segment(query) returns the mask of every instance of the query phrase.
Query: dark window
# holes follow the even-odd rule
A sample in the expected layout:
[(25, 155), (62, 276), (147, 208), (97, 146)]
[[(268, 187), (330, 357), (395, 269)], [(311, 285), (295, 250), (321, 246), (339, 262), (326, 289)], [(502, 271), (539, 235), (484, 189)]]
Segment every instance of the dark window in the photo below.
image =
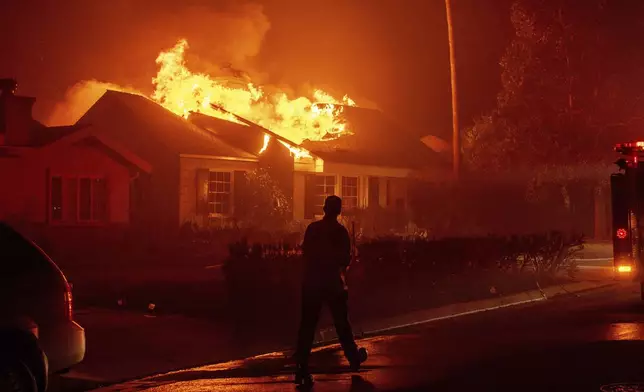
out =
[(52, 221), (61, 221), (63, 218), (63, 182), (61, 177), (57, 176), (51, 178), (51, 191), (50, 198), (51, 202), (50, 209), (51, 217)]
[(107, 220), (107, 203), (108, 205), (107, 193), (106, 180), (98, 178), (93, 180), (92, 186), (93, 190), (92, 210), (93, 214), (93, 220), (102, 222)]
[(389, 208), (391, 206), (392, 196), (392, 191), (391, 187), (392, 187), (391, 181), (392, 180), (388, 179), (386, 181), (386, 204)]
[(379, 206), (380, 200), (380, 190), (379, 186), (380, 182), (378, 177), (370, 177), (368, 181), (368, 207), (375, 207)]
[(65, 178), (64, 183), (63, 197), (64, 203), (64, 221), (69, 222), (78, 222), (78, 178)]
[(108, 194), (105, 179), (84, 177), (80, 178), (55, 176), (51, 178), (51, 221), (58, 222), (74, 223), (79, 222), (100, 222), (108, 220), (107, 214)]
[(81, 178), (79, 181), (79, 210), (78, 215), (79, 221), (90, 221), (92, 217), (91, 211), (92, 209), (92, 184), (91, 179), (87, 178)]
[(358, 177), (342, 177), (342, 199), (343, 209), (348, 210), (354, 209), (358, 207)]
[(326, 198), (327, 197), (335, 194), (336, 176), (316, 176), (315, 181), (315, 206), (320, 208), (320, 212)]
[(225, 215), (230, 213), (231, 209), (231, 172), (210, 172), (209, 176), (208, 193), (209, 212), (212, 214), (220, 214)]

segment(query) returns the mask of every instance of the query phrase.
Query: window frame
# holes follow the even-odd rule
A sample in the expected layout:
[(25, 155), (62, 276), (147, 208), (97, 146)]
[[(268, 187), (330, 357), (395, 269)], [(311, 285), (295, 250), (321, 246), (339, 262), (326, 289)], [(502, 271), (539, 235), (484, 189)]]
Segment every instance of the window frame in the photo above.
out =
[[(230, 170), (209, 169), (208, 178), (208, 197), (207, 201), (208, 211), (208, 217), (210, 218), (229, 217), (233, 215), (234, 209), (234, 171)], [(216, 212), (217, 201), (210, 202), (210, 194), (224, 193), (226, 192), (210, 192), (210, 186), (212, 182), (217, 183), (217, 181), (211, 181), (211, 176), (217, 173), (221, 173), (228, 174), (229, 176), (230, 191), (228, 193), (229, 200), (228, 201), (228, 212), (224, 212), (220, 213)], [(214, 211), (215, 212), (211, 212), (211, 205), (215, 206)]]
[[(354, 175), (356, 176), (346, 175), (348, 176), (343, 175), (341, 178), (341, 185), (340, 183), (341, 191), (341, 196), (343, 203), (343, 211), (346, 209), (347, 212), (353, 211), (358, 209), (361, 207), (360, 204), (360, 176)], [(345, 186), (344, 182), (345, 178), (348, 179), (355, 179), (355, 195), (349, 196), (345, 195)], [(347, 197), (355, 199), (355, 205), (351, 208), (347, 208), (346, 205), (345, 200)]]
[[(334, 183), (333, 184), (334, 189), (333, 191), (333, 195), (338, 195), (338, 175), (332, 174), (325, 174), (321, 173), (315, 175), (315, 179), (316, 183), (314, 185), (315, 192), (314, 197), (316, 201), (313, 205), (316, 211), (320, 211), (315, 213), (316, 218), (323, 216), (323, 206), (324, 200), (321, 205), (316, 202), (318, 198), (323, 195), (317, 192), (318, 185), (317, 180), (320, 178), (333, 178)], [(323, 187), (326, 189), (329, 185), (325, 181)], [(324, 192), (324, 198), (331, 196)]]
[[(81, 226), (94, 225), (103, 225), (109, 223), (110, 219), (110, 211), (109, 188), (106, 186), (105, 193), (105, 215), (104, 220), (100, 220), (96, 219), (94, 211), (94, 180), (102, 180), (106, 185), (108, 177), (104, 175), (85, 175), (87, 174), (73, 175), (53, 173), (49, 175), (48, 184), (48, 206), (47, 210), (48, 223), (52, 225), (77, 225)], [(74, 214), (76, 220), (72, 221), (66, 220), (66, 204), (68, 200), (68, 192), (64, 183), (69, 180), (76, 180), (76, 210)], [(81, 219), (80, 206), (81, 180), (90, 180), (90, 189), (89, 193), (90, 199), (90, 219)], [(53, 218), (53, 189), (52, 182), (54, 178), (60, 178), (61, 182), (61, 219), (57, 220)]]

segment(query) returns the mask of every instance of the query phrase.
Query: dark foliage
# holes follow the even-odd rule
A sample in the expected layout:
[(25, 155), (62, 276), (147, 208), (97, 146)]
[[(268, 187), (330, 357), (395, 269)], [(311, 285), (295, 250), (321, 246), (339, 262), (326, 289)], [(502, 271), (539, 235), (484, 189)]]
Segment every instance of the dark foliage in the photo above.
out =
[[(387, 238), (379, 238), (359, 244), (356, 260), (351, 265), (347, 278), (354, 304), (365, 317), (380, 317), (430, 306), (442, 305), (441, 301), (461, 301), (535, 288), (535, 281), (553, 279), (558, 270), (571, 268), (571, 255), (582, 247), (582, 237), (567, 237), (557, 231), (547, 234), (506, 237), (452, 238), (440, 240)], [(224, 272), (227, 283), (229, 306), (240, 327), (255, 325), (260, 319), (265, 327), (272, 322), (297, 326), (298, 303), (303, 261), (300, 249), (286, 244), (264, 245), (251, 245), (244, 240), (230, 245), (230, 254), (225, 263)], [(507, 287), (499, 289), (499, 285)]]

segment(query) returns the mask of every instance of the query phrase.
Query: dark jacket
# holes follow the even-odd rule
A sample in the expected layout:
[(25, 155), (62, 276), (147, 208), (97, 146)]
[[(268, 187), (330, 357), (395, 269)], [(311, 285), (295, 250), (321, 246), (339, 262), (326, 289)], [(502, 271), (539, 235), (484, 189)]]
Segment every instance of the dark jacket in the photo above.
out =
[(334, 218), (326, 218), (312, 223), (306, 229), (303, 244), (303, 249), (305, 264), (304, 289), (331, 291), (337, 292), (345, 289), (343, 274), (344, 270), (348, 267), (351, 261), (351, 246), (350, 239), (347, 229)]

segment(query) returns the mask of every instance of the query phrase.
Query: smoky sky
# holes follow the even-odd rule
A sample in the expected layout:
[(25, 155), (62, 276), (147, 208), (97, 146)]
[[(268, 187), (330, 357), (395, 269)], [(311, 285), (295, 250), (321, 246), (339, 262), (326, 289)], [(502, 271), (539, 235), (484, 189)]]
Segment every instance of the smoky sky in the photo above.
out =
[[(2, 20), (0, 27), (0, 77), (18, 78), (20, 94), (37, 96), (36, 118), (44, 118), (70, 87), (79, 81), (92, 79), (134, 87), (150, 93), (156, 69), (155, 59), (160, 51), (171, 47), (181, 38), (186, 38), (190, 45), (187, 60), (190, 68), (204, 72), (215, 72), (228, 64), (248, 72), (257, 83), (287, 86), (297, 91), (298, 86), (311, 85), (327, 89), (334, 93), (373, 101), (388, 115), (401, 123), (411, 132), (418, 135), (428, 134), (449, 137), (451, 119), (448, 50), (444, 0), (332, 0), (321, 2), (286, 0), (247, 1), (239, 0), (93, 0), (3, 0), (0, 9)], [(453, 0), (457, 52), (461, 119), (465, 123), (493, 107), (499, 84), (499, 59), (510, 37), (509, 0)]]

